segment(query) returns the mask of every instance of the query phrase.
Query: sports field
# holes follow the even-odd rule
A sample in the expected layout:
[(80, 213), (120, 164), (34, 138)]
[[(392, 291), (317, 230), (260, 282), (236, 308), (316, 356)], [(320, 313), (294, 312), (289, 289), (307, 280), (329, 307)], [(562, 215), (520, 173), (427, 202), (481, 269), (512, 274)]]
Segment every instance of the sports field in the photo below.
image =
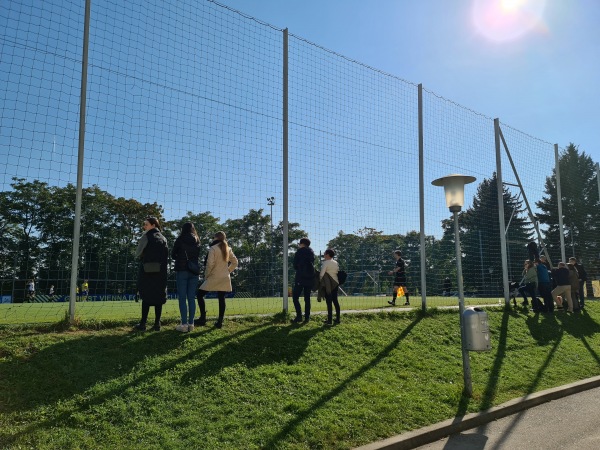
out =
[[(51, 323), (64, 319), (69, 307), (66, 301), (56, 303), (18, 303), (0, 304), (0, 325)], [(132, 322), (139, 319), (142, 305), (133, 301), (89, 301), (76, 303), (76, 317), (82, 320), (115, 321), (131, 320)], [(237, 298), (227, 299), (227, 306), (226, 315), (242, 315), (275, 314), (280, 313), (283, 309), (283, 300), (279, 297), (255, 298)], [(358, 310), (403, 308), (404, 299), (398, 299), (397, 306), (393, 307), (387, 303), (392, 297), (370, 296), (339, 297), (342, 310)], [(176, 321), (179, 317), (178, 300), (170, 299), (163, 308), (163, 322)], [(458, 299), (454, 297), (431, 296), (427, 298), (427, 307), (458, 306)], [(470, 298), (465, 298), (465, 306), (492, 304), (499, 304), (500, 298)], [(216, 299), (207, 299), (207, 311), (209, 318), (216, 315), (218, 308)], [(325, 301), (319, 302), (313, 297), (311, 304), (312, 313), (326, 311)], [(411, 297), (411, 308), (421, 308), (421, 297)], [(289, 312), (294, 310), (291, 297), (288, 301)], [(151, 309), (149, 320), (153, 321), (153, 309)]]

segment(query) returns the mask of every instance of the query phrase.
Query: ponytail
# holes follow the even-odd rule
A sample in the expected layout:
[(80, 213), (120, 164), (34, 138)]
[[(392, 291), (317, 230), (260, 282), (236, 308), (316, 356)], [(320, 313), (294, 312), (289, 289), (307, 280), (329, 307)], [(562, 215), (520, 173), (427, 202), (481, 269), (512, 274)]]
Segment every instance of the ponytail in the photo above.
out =
[(215, 234), (214, 238), (220, 242), (218, 244), (220, 249), (224, 260), (226, 261), (228, 260), (229, 248), (226, 238), (226, 236), (225, 232), (221, 231), (220, 231)]

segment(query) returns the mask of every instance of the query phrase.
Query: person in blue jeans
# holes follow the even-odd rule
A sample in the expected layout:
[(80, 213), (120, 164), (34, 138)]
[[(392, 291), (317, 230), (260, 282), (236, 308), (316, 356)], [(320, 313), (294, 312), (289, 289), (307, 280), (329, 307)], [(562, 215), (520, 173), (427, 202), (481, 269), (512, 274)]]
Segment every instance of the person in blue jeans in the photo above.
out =
[(180, 234), (176, 240), (173, 247), (171, 256), (175, 263), (176, 278), (180, 312), (181, 318), (181, 323), (176, 326), (176, 331), (185, 332), (193, 331), (194, 327), (194, 318), (196, 310), (195, 297), (199, 282), (199, 275), (193, 273), (188, 270), (188, 261), (191, 261), (198, 265), (200, 246), (198, 235), (193, 224), (189, 222), (183, 224)]

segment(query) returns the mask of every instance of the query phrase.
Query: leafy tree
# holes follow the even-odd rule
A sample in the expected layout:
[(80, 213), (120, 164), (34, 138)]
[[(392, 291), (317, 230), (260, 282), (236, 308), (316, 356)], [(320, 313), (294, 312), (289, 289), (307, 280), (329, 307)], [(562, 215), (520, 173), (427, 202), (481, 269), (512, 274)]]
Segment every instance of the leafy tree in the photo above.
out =
[(393, 268), (395, 262), (392, 255), (394, 250), (403, 248), (405, 244), (405, 237), (398, 235), (385, 235), (380, 231), (373, 228), (365, 227), (354, 233), (348, 234), (340, 231), (336, 237), (329, 241), (328, 246), (336, 251), (336, 256), (342, 268), (348, 272), (349, 276), (343, 290), (350, 292), (359, 292), (367, 294), (385, 293), (390, 289), (394, 278), (387, 276), (387, 271)]
[[(237, 291), (248, 292), (256, 296), (271, 296), (281, 292), (283, 281), (282, 269), (283, 263), (283, 223), (280, 223), (271, 230), (271, 216), (265, 215), (263, 209), (256, 210), (252, 209), (240, 219), (229, 219), (223, 225), (229, 240), (239, 260), (239, 267), (234, 274), (234, 286)], [(299, 223), (288, 223), (288, 239), (290, 243), (287, 250), (288, 254), (295, 246), (294, 241), (306, 236), (305, 232), (299, 228)], [(293, 269), (289, 267), (288, 280), (292, 280)]]
[[(585, 152), (580, 152), (577, 146), (571, 142), (559, 156), (559, 165), (561, 180), (561, 194), (565, 244), (567, 257), (574, 255), (585, 264), (589, 276), (596, 276), (600, 274), (600, 203), (598, 193), (598, 186), (597, 175), (594, 162)], [(539, 221), (547, 227), (545, 234), (547, 248), (554, 264), (561, 259), (558, 211), (558, 204), (556, 172), (554, 169), (552, 175), (546, 178), (545, 189), (545, 196), (536, 204), (541, 211), (538, 215)]]
[(166, 228), (171, 236), (174, 237), (178, 236), (184, 223), (191, 222), (194, 226), (197, 232), (202, 245), (208, 245), (213, 239), (214, 234), (220, 230), (219, 218), (214, 217), (209, 211), (195, 214), (189, 211), (185, 216), (178, 220), (173, 221), (166, 223)]
[[(476, 291), (478, 295), (497, 295), (502, 285), (502, 267), (497, 192), (497, 178), (495, 172), (491, 178), (483, 180), (479, 185), (471, 207), (460, 213), (459, 222), (460, 226), (462, 250), (464, 254), (462, 262), (465, 291)], [(519, 278), (522, 267), (522, 263), (526, 258), (526, 243), (532, 239), (532, 224), (524, 217), (522, 201), (517, 196), (513, 195), (504, 186), (503, 193), (505, 223), (508, 227), (506, 236), (509, 259), (509, 278)]]

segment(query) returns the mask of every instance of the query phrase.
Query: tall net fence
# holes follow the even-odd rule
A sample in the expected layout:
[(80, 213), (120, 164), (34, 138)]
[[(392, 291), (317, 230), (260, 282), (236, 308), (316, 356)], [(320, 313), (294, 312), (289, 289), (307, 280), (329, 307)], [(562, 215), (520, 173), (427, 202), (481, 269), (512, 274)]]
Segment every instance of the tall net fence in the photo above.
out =
[[(393, 288), (394, 250), (401, 249), (407, 265), (407, 286), (412, 305), (421, 303), (422, 252), (428, 305), (456, 304), (456, 278), (453, 223), (441, 190), (429, 182), (450, 172), (474, 175), (478, 182), (466, 186), (466, 204), (460, 216), (466, 300), (496, 302), (502, 295), (501, 233), (498, 216), (496, 145), (493, 120), (424, 89), (423, 94), (423, 166), (419, 164), (419, 86), (345, 57), (290, 33), (284, 61), (284, 31), (211, 1), (165, 2), (104, 2), (92, 4), (86, 101), (86, 127), (78, 274), (77, 315), (83, 318), (136, 319), (139, 263), (134, 254), (145, 216), (159, 216), (171, 246), (185, 221), (194, 223), (205, 248), (216, 231), (224, 230), (241, 264), (233, 276), (234, 292), (227, 308), (230, 315), (280, 312), (288, 285), (284, 286), (283, 261), (295, 251), (298, 240), (308, 235), (317, 256), (329, 247), (334, 248), (341, 267), (348, 272), (342, 308), (364, 309), (386, 306)], [(33, 5), (18, 1), (0, 5), (0, 231), (0, 324), (62, 319), (68, 308), (78, 156), (79, 114), (83, 43), (84, 5), (77, 1), (49, 1)], [(538, 204), (548, 195), (547, 177), (554, 176), (554, 146), (502, 124), (507, 150), (501, 150), (509, 279), (520, 278), (527, 243), (534, 239), (549, 248), (553, 262), (561, 258), (556, 226), (541, 224), (541, 242), (534, 229), (540, 214), (559, 217), (555, 207), (547, 214)], [(598, 275), (598, 227), (589, 225), (598, 213), (598, 191), (591, 190), (573, 215), (579, 219), (565, 224), (567, 243), (588, 266), (590, 279)], [(288, 71), (288, 185), (284, 186), (283, 64)], [(170, 271), (165, 316), (178, 317), (174, 271)], [(595, 172), (579, 176), (594, 184)], [(421, 243), (421, 211), (424, 217), (424, 247)], [(288, 275), (291, 284), (295, 274), (290, 260)], [(421, 210), (420, 169), (424, 180)], [(525, 195), (534, 214), (527, 213)], [(287, 226), (289, 246), (282, 238)], [(286, 203), (289, 221), (283, 221)]]

